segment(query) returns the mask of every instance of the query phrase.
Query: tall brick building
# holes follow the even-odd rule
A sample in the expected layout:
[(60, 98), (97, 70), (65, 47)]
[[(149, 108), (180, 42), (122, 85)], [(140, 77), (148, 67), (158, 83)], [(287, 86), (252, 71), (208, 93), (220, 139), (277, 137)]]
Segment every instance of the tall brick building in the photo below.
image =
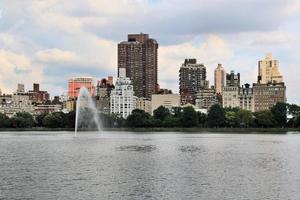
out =
[(180, 66), (179, 75), (179, 89), (181, 102), (181, 106), (189, 103), (195, 105), (196, 95), (197, 92), (201, 89), (209, 88), (208, 87), (208, 82), (206, 79), (206, 67), (202, 64), (197, 64), (197, 60), (195, 59), (185, 59), (185, 60), (181, 67)]
[(156, 40), (149, 38), (148, 34), (139, 33), (141, 34), (128, 34), (128, 40), (122, 42), (118, 44), (118, 76), (119, 74), (119, 68), (126, 68), (126, 72), (127, 76), (131, 79), (133, 85), (135, 96), (144, 97), (150, 99), (152, 94), (156, 94), (159, 88), (157, 78), (157, 66), (158, 61), (157, 56), (158, 44)]

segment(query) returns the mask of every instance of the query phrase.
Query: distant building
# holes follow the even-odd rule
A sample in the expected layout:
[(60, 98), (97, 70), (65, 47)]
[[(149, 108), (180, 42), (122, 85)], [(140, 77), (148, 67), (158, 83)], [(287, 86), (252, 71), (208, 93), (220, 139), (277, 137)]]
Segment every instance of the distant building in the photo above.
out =
[(224, 88), (223, 86), (223, 91), (222, 100), (223, 106), (224, 108), (229, 107), (235, 108), (240, 106), (239, 95), (239, 89), (241, 89), (237, 86), (225, 86)]
[(22, 84), (18, 83), (17, 88), (17, 93), (25, 93), (25, 88), (24, 84)]
[(163, 106), (167, 108), (168, 108), (171, 112), (173, 107), (179, 107), (180, 105), (180, 95), (176, 94), (156, 94), (152, 95), (151, 107), (152, 111), (151, 113), (153, 114), (153, 111), (157, 109), (159, 106)]
[(0, 113), (3, 113), (10, 117), (11, 117), (17, 113), (20, 112), (27, 112), (33, 114), (34, 109), (31, 98), (27, 93), (16, 93), (11, 96), (0, 97), (0, 100), (2, 100), (2, 104), (0, 106)]
[(132, 87), (130, 79), (126, 76), (126, 69), (124, 68), (119, 68), (119, 76), (116, 82), (115, 87), (111, 92), (110, 103), (110, 112), (122, 116), (123, 118), (127, 118), (132, 112), (136, 107), (136, 104), (137, 98), (134, 94), (133, 85)]
[(66, 112), (75, 111), (76, 107), (76, 100), (74, 99), (70, 99), (68, 100), (63, 102), (63, 110)]
[(233, 70), (232, 70), (229, 75), (227, 72), (226, 77), (226, 86), (235, 87), (240, 87), (240, 73), (235, 74)]
[(90, 77), (77, 77), (69, 79), (68, 84), (68, 97), (72, 99), (74, 99), (78, 97), (80, 88), (85, 87), (89, 91), (92, 96), (95, 96), (95, 87), (93, 81), (94, 80)]
[(113, 77), (109, 75), (107, 79), (103, 78), (100, 82), (99, 80), (96, 87), (96, 95), (95, 97), (96, 107), (100, 113), (110, 113), (110, 98), (111, 92), (114, 88), (115, 87), (113, 84)]
[(262, 84), (275, 83), (279, 83), (283, 82), (283, 78), (279, 70), (279, 61), (272, 58), (272, 54), (270, 53), (268, 54), (267, 54), (266, 58), (258, 62), (258, 83)]
[(143, 97), (139, 97), (141, 98), (138, 98), (136, 104), (137, 102), (136, 108), (142, 110), (143, 110), (148, 113), (151, 114), (152, 110), (151, 105), (152, 107), (152, 102), (150, 100)]
[(127, 77), (129, 77), (132, 83), (136, 97), (144, 97), (151, 100), (151, 94), (156, 94), (159, 88), (157, 80), (157, 66), (158, 60), (157, 61), (158, 53), (157, 54), (158, 45), (157, 40), (149, 38), (149, 35), (141, 33), (141, 34), (128, 34), (128, 40), (122, 42), (118, 44), (118, 69), (125, 68), (126, 70)]
[(197, 92), (196, 97), (196, 103), (195, 107), (198, 109), (204, 109), (209, 110), (212, 105), (218, 104), (217, 96), (216, 91), (213, 87), (211, 88), (201, 89)]
[(243, 88), (240, 88), (239, 101), (240, 99), (240, 106), (239, 106), (241, 109), (248, 110), (252, 112), (254, 112), (254, 101), (253, 88), (251, 88), (249, 84), (246, 84), (241, 87)]
[(103, 78), (102, 80), (97, 82), (96, 91), (96, 96), (103, 97), (109, 97), (112, 89), (114, 88), (113, 81), (113, 79), (110, 75), (107, 79)]
[(227, 72), (226, 77), (226, 86), (223, 87), (222, 98), (222, 104), (224, 108), (228, 107), (232, 107), (232, 108), (236, 107), (240, 107), (239, 95), (240, 89), (240, 75), (239, 73), (235, 74), (234, 71), (231, 71), (229, 75)]
[[(46, 91), (41, 91), (40, 89), (40, 85), (38, 83), (34, 83), (33, 86), (33, 90), (29, 90), (28, 93), (28, 94), (30, 97), (33, 103), (38, 104), (43, 104), (49, 101), (50, 99), (50, 94)], [(22, 93), (21, 91), (20, 95)]]
[(218, 65), (214, 72), (214, 83), (215, 89), (217, 94), (222, 94), (222, 90), (225, 85), (224, 86), (225, 82), (225, 70), (222, 66), (222, 64), (218, 64)]
[(62, 105), (57, 104), (53, 105), (54, 104), (49, 105), (41, 104), (39, 105), (35, 105), (34, 108), (34, 115), (49, 114), (49, 113), (58, 112), (62, 111)]
[(206, 67), (202, 64), (197, 64), (197, 60), (195, 59), (185, 59), (185, 60), (181, 67), (180, 66), (179, 75), (179, 89), (181, 101), (181, 105), (184, 105), (189, 103), (195, 105), (196, 93), (201, 89), (208, 88), (208, 82), (206, 79)]
[(253, 84), (254, 104), (254, 111), (256, 112), (270, 109), (273, 106), (278, 102), (286, 102), (286, 87), (283, 82), (279, 83), (275, 83), (271, 84), (272, 83), (266, 84)]

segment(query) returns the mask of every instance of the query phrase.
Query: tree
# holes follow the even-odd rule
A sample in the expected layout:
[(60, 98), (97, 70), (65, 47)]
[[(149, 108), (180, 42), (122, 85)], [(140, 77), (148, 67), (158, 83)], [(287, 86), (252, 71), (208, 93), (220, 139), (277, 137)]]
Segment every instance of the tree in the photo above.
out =
[(197, 126), (198, 122), (198, 117), (196, 112), (193, 107), (189, 106), (188, 107), (184, 107), (183, 110), (181, 118), (181, 122), (182, 126), (186, 127), (190, 127)]
[(136, 109), (132, 111), (132, 114), (127, 117), (126, 121), (126, 125), (130, 127), (147, 127), (151, 126), (151, 121), (152, 123), (151, 116), (151, 115), (143, 110)]
[(269, 127), (273, 127), (276, 122), (275, 121), (273, 117), (273, 115), (271, 111), (269, 110), (264, 110), (266, 111), (262, 111), (254, 113), (255, 118), (255, 122), (257, 125), (257, 126), (265, 128)]
[(159, 106), (156, 110), (153, 111), (153, 115), (154, 119), (160, 119), (158, 120), (164, 121), (169, 115), (170, 117), (170, 112), (168, 108), (167, 110), (167, 108), (163, 106)]
[(54, 128), (64, 128), (66, 125), (66, 117), (64, 113), (62, 112), (53, 112), (55, 113), (50, 113), (46, 115), (43, 119), (43, 124), (45, 127)]
[(247, 127), (253, 123), (253, 116), (252, 112), (247, 110), (241, 109), (236, 113), (236, 115), (237, 121), (240, 126)]
[(294, 117), (296, 117), (300, 115), (300, 107), (298, 105), (294, 104), (289, 104), (287, 105), (288, 109), (288, 113)]
[(285, 127), (287, 123), (287, 104), (282, 102), (279, 102), (275, 104), (271, 109), (272, 114), (276, 123), (277, 124), (281, 127)]
[(44, 114), (37, 115), (35, 118), (35, 126), (38, 127), (43, 127), (43, 121), (44, 117), (48, 114), (42, 113)]
[(10, 126), (10, 121), (9, 117), (2, 113), (0, 113), (0, 128), (6, 128)]
[(70, 112), (66, 114), (66, 127), (69, 128), (74, 128), (75, 126), (76, 112), (74, 111), (70, 111)]
[(201, 112), (197, 112), (198, 124), (198, 126), (203, 127), (205, 127), (205, 125), (207, 121), (207, 115), (206, 114)]
[(237, 125), (237, 112), (233, 111), (226, 111), (225, 114), (225, 119), (227, 126), (232, 127), (236, 127)]
[(29, 128), (33, 127), (34, 123), (34, 121), (33, 117), (30, 113), (24, 112), (18, 112), (20, 113), (16, 113), (11, 119), (11, 123), (12, 127), (17, 128)]
[(220, 127), (224, 126), (225, 122), (225, 114), (224, 109), (217, 104), (214, 104), (209, 110), (207, 121), (208, 126), (211, 127)]

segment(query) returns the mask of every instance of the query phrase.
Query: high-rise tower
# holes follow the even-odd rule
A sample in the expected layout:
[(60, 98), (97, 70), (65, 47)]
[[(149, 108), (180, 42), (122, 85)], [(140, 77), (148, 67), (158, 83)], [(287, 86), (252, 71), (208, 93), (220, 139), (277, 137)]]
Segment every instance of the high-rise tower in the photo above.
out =
[(206, 67), (202, 64), (197, 64), (197, 60), (195, 59), (185, 59), (185, 60), (180, 69), (179, 74), (179, 89), (181, 100), (181, 104), (183, 105), (188, 103), (193, 104), (195, 105), (196, 93), (201, 89), (208, 88), (208, 82), (206, 79)]
[(156, 94), (158, 90), (157, 71), (157, 62), (158, 64), (157, 55), (158, 44), (155, 39), (151, 39), (148, 34), (139, 33), (141, 34), (128, 34), (128, 40), (122, 42), (118, 44), (118, 75), (120, 68), (125, 68), (127, 76), (131, 79), (134, 90), (136, 96), (140, 97), (144, 97), (150, 99), (152, 94)]
[(214, 72), (214, 83), (215, 89), (217, 94), (222, 94), (222, 88), (224, 87), (225, 77), (225, 71), (223, 67), (222, 68), (222, 64), (218, 64), (218, 65)]
[(266, 57), (265, 59), (259, 61), (258, 64), (258, 83), (260, 84), (277, 83), (281, 83), (283, 82), (283, 78), (279, 70), (279, 61), (272, 58), (272, 54), (270, 52)]

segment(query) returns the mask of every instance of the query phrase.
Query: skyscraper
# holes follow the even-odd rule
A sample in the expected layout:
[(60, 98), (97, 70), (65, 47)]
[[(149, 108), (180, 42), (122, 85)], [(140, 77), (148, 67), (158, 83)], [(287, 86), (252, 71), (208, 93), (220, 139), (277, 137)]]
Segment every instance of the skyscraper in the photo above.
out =
[(141, 34), (128, 34), (128, 40), (122, 42), (118, 44), (118, 69), (125, 68), (127, 76), (131, 79), (133, 86), (134, 91), (136, 96), (140, 97), (144, 97), (150, 99), (152, 94), (156, 94), (159, 88), (157, 80), (157, 54), (158, 44), (156, 40), (149, 38), (148, 34), (139, 33)]
[(222, 64), (218, 64), (218, 65), (214, 72), (214, 79), (215, 89), (217, 94), (222, 94), (222, 88), (224, 87), (225, 77), (225, 71), (223, 67), (222, 68)]
[(195, 105), (196, 93), (201, 89), (208, 88), (208, 82), (206, 79), (206, 67), (202, 64), (197, 64), (197, 60), (195, 59), (185, 59), (185, 60), (181, 67), (179, 71), (179, 89), (181, 101), (182, 106), (183, 105), (189, 103)]
[(262, 84), (275, 83), (279, 83), (283, 82), (283, 78), (279, 70), (279, 61), (272, 58), (272, 54), (270, 53), (268, 54), (267, 54), (265, 59), (259, 61), (258, 64), (258, 83)]

